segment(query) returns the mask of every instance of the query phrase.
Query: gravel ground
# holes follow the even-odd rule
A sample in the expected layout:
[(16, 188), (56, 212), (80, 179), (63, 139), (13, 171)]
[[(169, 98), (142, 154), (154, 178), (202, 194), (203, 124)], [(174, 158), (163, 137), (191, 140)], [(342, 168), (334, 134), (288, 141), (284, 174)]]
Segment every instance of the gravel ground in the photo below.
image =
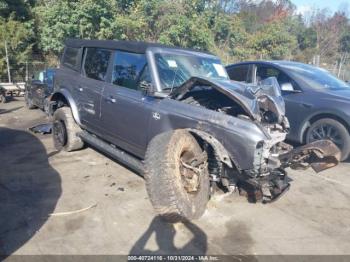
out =
[[(71, 153), (56, 152), (53, 146), (51, 135), (41, 135), (29, 133), (28, 128), (36, 124), (48, 122), (41, 110), (27, 110), (22, 97), (7, 103), (0, 106), (0, 254), (163, 254), (292, 254), (350, 254), (350, 165), (347, 161), (334, 168), (323, 172), (317, 175), (311, 171), (290, 171), (290, 176), (293, 181), (290, 191), (279, 200), (271, 204), (251, 204), (237, 194), (227, 195), (219, 194), (210, 201), (207, 212), (201, 219), (188, 224), (166, 224), (156, 217), (148, 198), (142, 178), (104, 155), (90, 148)], [(60, 212), (78, 211), (82, 209), (88, 209), (72, 214), (65, 214)]]

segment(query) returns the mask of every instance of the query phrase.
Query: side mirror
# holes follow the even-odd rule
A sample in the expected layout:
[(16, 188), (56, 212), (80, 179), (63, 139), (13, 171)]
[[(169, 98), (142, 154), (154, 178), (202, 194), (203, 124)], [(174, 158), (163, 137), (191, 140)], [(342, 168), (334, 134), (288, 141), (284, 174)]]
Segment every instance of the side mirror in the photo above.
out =
[(281, 90), (284, 91), (290, 91), (288, 92), (292, 91), (296, 91), (295, 90), (292, 84), (290, 83), (283, 83), (281, 86)]
[(142, 90), (145, 94), (149, 94), (148, 95), (152, 93), (153, 89), (153, 87), (152, 83), (151, 83), (147, 81), (143, 80), (144, 81), (141, 81), (139, 85), (141, 91)]

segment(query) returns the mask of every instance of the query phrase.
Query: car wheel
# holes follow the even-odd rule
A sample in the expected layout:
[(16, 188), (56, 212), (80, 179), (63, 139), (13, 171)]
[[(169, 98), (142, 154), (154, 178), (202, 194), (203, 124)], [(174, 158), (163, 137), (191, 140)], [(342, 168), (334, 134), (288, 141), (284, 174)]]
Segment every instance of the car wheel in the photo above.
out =
[(76, 123), (72, 115), (70, 107), (63, 107), (56, 110), (53, 116), (53, 123), (52, 130), (54, 145), (57, 150), (64, 150), (68, 152), (76, 150), (83, 148), (84, 144), (83, 140), (77, 134), (83, 130), (79, 127)]
[(146, 182), (147, 191), (152, 204), (156, 211), (166, 220), (170, 222), (175, 222), (196, 219), (200, 217), (204, 213), (210, 194), (209, 175), (207, 165), (207, 156), (206, 152), (202, 150), (195, 138), (189, 132), (182, 130), (178, 130), (161, 134), (155, 137), (150, 143), (147, 150), (145, 160), (145, 171), (144, 175)]
[(6, 103), (7, 101), (7, 99), (5, 95), (4, 94), (0, 94), (0, 103)]
[(26, 92), (25, 95), (25, 102), (28, 109), (35, 109), (36, 107), (33, 103), (32, 98), (30, 98), (28, 92)]
[(349, 155), (350, 151), (350, 138), (349, 133), (345, 126), (340, 122), (333, 119), (325, 118), (326, 119), (321, 119), (313, 123), (308, 130), (306, 136), (306, 142), (309, 143), (318, 140), (323, 139), (327, 139), (331, 140), (335, 144), (336, 144), (341, 151), (341, 162), (347, 159)]

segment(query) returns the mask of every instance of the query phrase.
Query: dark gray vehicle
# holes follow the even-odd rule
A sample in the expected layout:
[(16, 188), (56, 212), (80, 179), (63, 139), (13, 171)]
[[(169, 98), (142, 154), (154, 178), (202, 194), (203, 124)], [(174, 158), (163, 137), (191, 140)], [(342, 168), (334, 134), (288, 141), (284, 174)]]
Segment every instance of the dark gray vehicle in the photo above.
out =
[(27, 107), (31, 109), (39, 108), (48, 113), (49, 97), (53, 91), (53, 87), (54, 69), (47, 69), (36, 73), (28, 83), (26, 83), (25, 92), (25, 99)]
[(106, 153), (144, 175), (149, 196), (152, 203), (157, 212), (170, 221), (199, 218), (203, 213), (213, 189), (217, 185), (227, 191), (237, 188), (252, 201), (270, 202), (282, 194), (289, 186), (285, 168), (289, 167), (298, 168), (311, 166), (317, 171), (337, 165), (339, 157), (339, 151), (333, 143), (325, 140), (295, 149), (283, 142), (289, 129), (288, 121), (284, 114), (284, 103), (280, 93), (277, 81), (273, 78), (267, 79), (258, 86), (235, 83), (229, 80), (226, 71), (218, 58), (211, 54), (196, 51), (140, 42), (100, 41), (92, 40), (67, 40), (60, 67), (55, 73), (54, 93), (50, 103), (50, 110), (53, 115), (53, 137), (56, 149), (70, 151), (82, 148), (85, 142)]
[(341, 159), (344, 160), (349, 157), (350, 149), (350, 138), (349, 134), (350, 126), (350, 85), (340, 80), (325, 70), (309, 65), (301, 63), (285, 61), (253, 61), (230, 65), (226, 67), (228, 74), (232, 80), (253, 83), (261, 81), (270, 77), (276, 77), (281, 89), (286, 106), (286, 115), (290, 122), (291, 129), (287, 137), (289, 140), (301, 143), (309, 143), (321, 139), (330, 139), (340, 148), (342, 154)]

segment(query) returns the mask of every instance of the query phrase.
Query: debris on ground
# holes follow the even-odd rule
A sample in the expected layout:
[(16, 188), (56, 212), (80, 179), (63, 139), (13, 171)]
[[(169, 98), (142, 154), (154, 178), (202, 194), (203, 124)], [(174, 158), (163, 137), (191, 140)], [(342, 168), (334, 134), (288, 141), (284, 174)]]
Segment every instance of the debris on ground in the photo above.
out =
[(44, 124), (39, 124), (35, 126), (29, 128), (30, 131), (34, 133), (47, 134), (51, 134), (52, 130), (52, 124), (50, 123), (46, 123)]
[(72, 211), (64, 212), (52, 213), (48, 215), (50, 216), (64, 216), (74, 214), (80, 213), (88, 210), (97, 206), (97, 202), (96, 204), (94, 204), (88, 207), (81, 209)]

